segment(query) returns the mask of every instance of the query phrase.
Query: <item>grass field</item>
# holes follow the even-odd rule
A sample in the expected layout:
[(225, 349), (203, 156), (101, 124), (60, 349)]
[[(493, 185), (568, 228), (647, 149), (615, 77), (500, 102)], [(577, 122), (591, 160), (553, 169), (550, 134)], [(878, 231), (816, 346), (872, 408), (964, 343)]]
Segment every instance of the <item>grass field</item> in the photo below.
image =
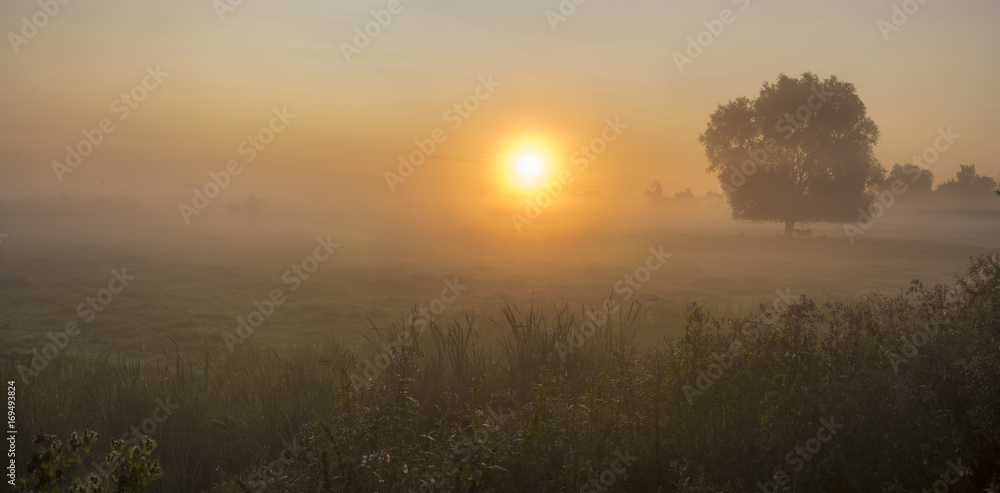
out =
[(956, 239), (895, 237), (889, 225), (882, 226), (885, 238), (851, 245), (835, 227), (828, 228), (829, 235), (787, 243), (769, 233), (774, 227), (738, 225), (727, 231), (623, 236), (613, 242), (589, 241), (544, 248), (528, 244), (488, 255), (455, 255), (455, 262), (429, 261), (416, 240), (392, 247), (345, 243), (292, 293), (282, 274), (314, 252), (315, 237), (326, 232), (291, 234), (283, 244), (245, 244), (243, 238), (233, 241), (199, 239), (165, 246), (65, 242), (38, 244), (10, 240), (0, 251), (0, 287), (4, 293), (0, 332), (11, 349), (29, 350), (43, 340), (47, 332), (78, 319), (77, 306), (106, 286), (114, 269), (124, 269), (137, 280), (90, 323), (73, 345), (85, 350), (162, 356), (159, 348), (173, 339), (185, 352), (224, 347), (222, 334), (236, 329), (236, 317), (244, 317), (275, 288), (289, 291), (288, 299), (254, 338), (255, 345), (282, 346), (317, 337), (334, 336), (346, 344), (357, 344), (370, 319), (380, 324), (398, 320), (416, 306), (426, 305), (439, 296), (445, 281), (457, 278), (468, 288), (446, 310), (455, 313), (468, 311), (496, 317), (503, 303), (522, 305), (595, 305), (614, 293), (615, 285), (644, 264), (651, 247), (673, 254), (633, 295), (650, 309), (641, 331), (643, 337), (677, 336), (687, 303), (698, 302), (721, 316), (747, 314), (781, 290), (826, 301), (857, 299), (872, 292), (897, 293), (915, 278), (931, 284), (951, 281), (967, 264), (970, 256), (996, 253), (1000, 243), (987, 218), (975, 227), (978, 237), (964, 234)]
[[(154, 491), (509, 491), (780, 491), (781, 467), (796, 491), (907, 491), (932, 486), (941, 468), (964, 457), (973, 470), (947, 491), (973, 491), (997, 480), (996, 444), (989, 399), (997, 360), (995, 297), (945, 301), (930, 286), (950, 284), (970, 267), (970, 258), (1000, 253), (1000, 241), (987, 218), (962, 236), (907, 238), (889, 223), (875, 237), (852, 245), (834, 228), (816, 230), (814, 238), (783, 241), (764, 225), (658, 235), (636, 234), (571, 246), (526, 244), (501, 254), (455, 255), (451, 261), (429, 262), (419, 239), (392, 247), (343, 243), (306, 278), (294, 273), (317, 249), (316, 234), (287, 236), (285, 244), (246, 244), (247, 237), (225, 240), (181, 239), (175, 244), (8, 241), (0, 247), (0, 334), (5, 342), (3, 379), (17, 381), (19, 453), (27, 457), (33, 435), (47, 432), (65, 440), (74, 431), (95, 430), (99, 437), (76, 477), (99, 472), (111, 438), (147, 435), (158, 443), (151, 455), (163, 473), (150, 487)], [(958, 316), (900, 374), (886, 356), (895, 343), (940, 307)], [(783, 455), (803, 445), (830, 418), (846, 422), (841, 441), (786, 463)], [(284, 299), (241, 344), (226, 342), (276, 288)], [(745, 349), (709, 388), (692, 394), (700, 375), (741, 340)], [(609, 299), (619, 309), (577, 348), (574, 333)], [(135, 277), (98, 312), (86, 304), (114, 279), (113, 271)], [(422, 308), (444, 309), (418, 332)], [(768, 336), (750, 340), (741, 335), (752, 326), (768, 328)], [(417, 345), (398, 344), (400, 332), (421, 340)], [(926, 291), (909, 292), (913, 279), (921, 279)], [(646, 280), (651, 252), (662, 252)], [(64, 346), (35, 362), (51, 343)], [(72, 322), (80, 333), (58, 336)], [(765, 308), (780, 314), (770, 323)]]

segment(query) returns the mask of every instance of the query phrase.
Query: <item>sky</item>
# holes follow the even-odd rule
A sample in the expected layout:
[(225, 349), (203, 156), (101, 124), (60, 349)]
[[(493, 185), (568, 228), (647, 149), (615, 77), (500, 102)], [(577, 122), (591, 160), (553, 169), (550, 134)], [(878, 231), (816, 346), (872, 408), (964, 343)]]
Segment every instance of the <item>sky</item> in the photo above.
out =
[[(977, 163), (980, 173), (1000, 177), (1000, 114), (995, 89), (1000, 73), (998, 60), (1000, 4), (993, 0), (927, 1), (886, 37), (878, 21), (890, 22), (897, 0), (789, 1), (764, 0), (662, 1), (481, 0), (321, 1), (217, 0), (177, 1), (69, 0), (50, 16), (37, 1), (0, 2), (0, 28), (6, 39), (0, 59), (0, 197), (14, 199), (35, 196), (120, 196), (192, 201), (193, 192), (235, 159), (242, 167), (223, 192), (233, 202), (252, 193), (273, 201), (306, 204), (322, 198), (356, 210), (469, 196), (490, 197), (504, 194), (510, 156), (519, 152), (539, 152), (557, 168), (567, 166), (576, 150), (601, 136), (610, 118), (620, 131), (584, 172), (576, 171), (570, 189), (637, 199), (657, 179), (667, 195), (690, 187), (698, 195), (718, 190), (698, 138), (718, 104), (757, 93), (762, 83), (808, 71), (852, 82), (882, 133), (875, 155), (887, 169), (932, 146), (939, 129), (950, 128), (962, 137), (929, 168), (941, 181), (954, 175), (961, 163)], [(77, 167), (60, 175), (52, 167), (106, 118), (115, 126)], [(399, 157), (417, 151), (416, 139), (432, 139), (436, 128), (443, 139), (409, 177), (391, 187), (386, 172), (399, 174)], [(731, 20), (698, 56), (679, 69), (674, 57), (728, 8)], [(395, 10), (367, 43), (356, 34), (391, 5)], [(274, 136), (249, 159), (245, 140), (271, 126)], [(146, 96), (130, 106), (120, 98), (123, 92)], [(288, 115), (275, 132), (271, 122), (276, 111)], [(463, 102), (476, 109), (460, 116), (452, 109)], [(24, 24), (45, 21), (31, 37)]]

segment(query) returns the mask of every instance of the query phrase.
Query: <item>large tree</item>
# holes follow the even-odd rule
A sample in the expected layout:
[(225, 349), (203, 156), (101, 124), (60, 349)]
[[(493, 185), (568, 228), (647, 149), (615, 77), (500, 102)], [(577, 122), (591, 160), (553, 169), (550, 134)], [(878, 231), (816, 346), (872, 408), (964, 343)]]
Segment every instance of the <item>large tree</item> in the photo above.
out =
[(781, 74), (775, 83), (764, 83), (756, 99), (742, 97), (720, 105), (712, 115), (706, 131), (699, 139), (704, 146), (710, 163), (708, 171), (717, 175), (728, 197), (734, 219), (758, 222), (780, 222), (785, 224), (785, 236), (791, 236), (796, 222), (825, 222), (844, 223), (856, 220), (859, 208), (866, 210), (871, 206), (875, 190), (883, 181), (886, 172), (874, 156), (873, 149), (879, 138), (879, 128), (867, 115), (866, 108), (852, 84), (838, 80), (834, 75), (823, 81), (809, 72), (797, 79)]

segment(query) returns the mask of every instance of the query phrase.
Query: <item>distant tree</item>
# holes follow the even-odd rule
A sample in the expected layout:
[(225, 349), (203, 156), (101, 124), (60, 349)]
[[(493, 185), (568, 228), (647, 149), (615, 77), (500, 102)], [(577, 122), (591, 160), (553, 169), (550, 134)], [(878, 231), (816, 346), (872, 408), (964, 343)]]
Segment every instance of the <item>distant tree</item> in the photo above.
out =
[(705, 204), (714, 206), (717, 205), (725, 205), (725, 199), (722, 194), (710, 191), (708, 191), (700, 200), (700, 202)]
[(243, 209), (251, 219), (256, 219), (263, 213), (264, 201), (252, 195), (242, 202)]
[(689, 187), (680, 192), (676, 192), (672, 198), (668, 198), (664, 193), (661, 185), (659, 181), (654, 181), (652, 185), (644, 193), (647, 198), (651, 201), (658, 204), (666, 204), (680, 206), (696, 206), (700, 204), (699, 200), (694, 194)]
[(895, 164), (894, 165), (883, 185), (883, 188), (890, 188), (897, 180), (907, 185), (905, 195), (910, 196), (927, 197), (933, 193), (933, 187), (934, 175), (930, 170), (924, 169), (909, 163), (903, 165)]
[(658, 180), (654, 181), (650, 188), (645, 191), (644, 194), (647, 198), (654, 202), (660, 201), (663, 197), (663, 193), (662, 188)]
[(947, 181), (938, 186), (937, 192), (944, 196), (959, 198), (979, 198), (987, 196), (997, 187), (997, 182), (991, 177), (976, 174), (975, 164), (969, 164), (967, 165), (960, 165), (960, 169), (956, 175), (956, 178)]
[(684, 206), (695, 206), (699, 205), (700, 201), (695, 196), (689, 187), (683, 191), (675, 193), (672, 201), (675, 205)]
[(879, 138), (879, 128), (866, 114), (866, 107), (857, 94), (853, 84), (840, 81), (834, 75), (823, 81), (809, 72), (796, 79), (781, 74), (775, 83), (764, 83), (756, 99), (741, 97), (717, 108), (699, 141), (704, 145), (709, 162), (708, 171), (717, 175), (728, 197), (734, 219), (758, 222), (784, 222), (785, 236), (791, 237), (796, 222), (851, 222), (857, 218), (859, 208), (866, 209), (872, 205), (873, 193), (883, 181), (885, 170), (874, 157), (873, 149)]

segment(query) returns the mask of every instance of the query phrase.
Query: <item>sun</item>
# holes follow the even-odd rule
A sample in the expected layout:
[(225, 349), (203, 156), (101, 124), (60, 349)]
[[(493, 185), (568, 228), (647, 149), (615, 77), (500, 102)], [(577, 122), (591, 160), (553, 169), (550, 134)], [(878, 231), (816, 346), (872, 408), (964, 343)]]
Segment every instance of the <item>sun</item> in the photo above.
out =
[(517, 197), (518, 202), (524, 196), (532, 196), (543, 190), (559, 175), (562, 163), (560, 150), (562, 146), (560, 140), (544, 132), (522, 132), (518, 135), (498, 137), (498, 146), (503, 146), (495, 152), (496, 159), (491, 177), (505, 192)]
[(508, 182), (513, 190), (522, 193), (533, 193), (543, 188), (551, 178), (554, 170), (551, 160), (547, 155), (541, 152), (520, 152), (512, 155), (508, 160), (507, 177)]
[(530, 154), (526, 155), (517, 156), (514, 162), (514, 174), (515, 182), (523, 189), (529, 190), (538, 188), (542, 186), (547, 175), (547, 165), (546, 161), (542, 156)]

